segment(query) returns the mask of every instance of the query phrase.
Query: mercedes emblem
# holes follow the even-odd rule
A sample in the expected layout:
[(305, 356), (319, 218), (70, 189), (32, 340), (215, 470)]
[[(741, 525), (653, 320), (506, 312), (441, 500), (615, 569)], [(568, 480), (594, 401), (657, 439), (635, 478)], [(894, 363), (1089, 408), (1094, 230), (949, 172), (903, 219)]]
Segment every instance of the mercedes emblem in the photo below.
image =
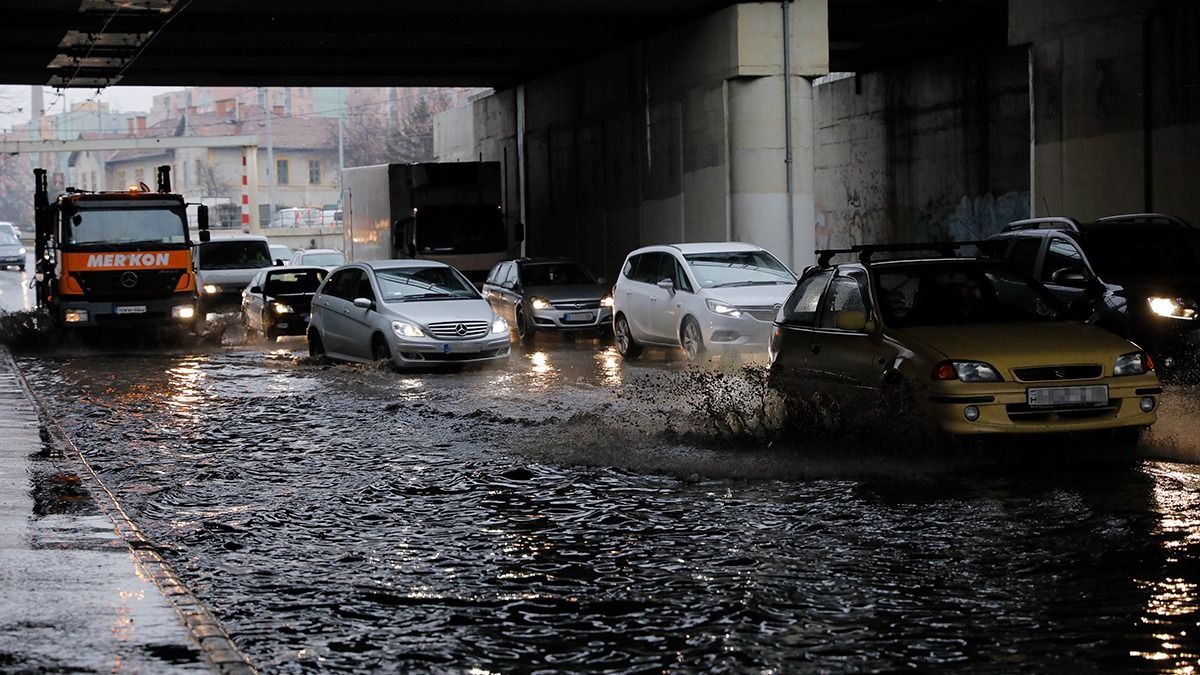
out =
[(136, 273), (132, 271), (125, 271), (120, 277), (120, 283), (125, 288), (130, 289), (136, 286), (138, 282), (138, 277)]
[(456, 334), (460, 336), (466, 335), (467, 329), (465, 325), (460, 323), (454, 329)]

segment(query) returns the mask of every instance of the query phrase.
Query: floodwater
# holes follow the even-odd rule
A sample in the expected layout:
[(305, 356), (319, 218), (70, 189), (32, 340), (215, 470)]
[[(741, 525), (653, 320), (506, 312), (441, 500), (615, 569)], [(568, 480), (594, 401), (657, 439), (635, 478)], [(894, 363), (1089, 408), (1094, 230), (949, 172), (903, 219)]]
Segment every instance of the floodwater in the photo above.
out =
[(1200, 475), (1195, 394), (1169, 389), (1161, 427), (1145, 442), (1150, 461), (1098, 462), (1087, 445), (1029, 452), (1010, 447), (965, 454), (871, 443), (806, 442), (804, 437), (731, 433), (711, 420), (731, 398), (758, 415), (738, 373), (699, 374), (661, 353), (627, 364), (606, 343), (541, 336), (533, 347), (516, 348), (507, 366), (458, 373), (406, 374), (371, 366), (321, 366), (303, 357), (303, 340), (169, 353), (27, 355), (18, 360), (31, 383), (137, 522), (263, 672), (349, 671), (452, 672), (847, 672), (911, 670), (985, 672), (1192, 672), (1200, 658)]

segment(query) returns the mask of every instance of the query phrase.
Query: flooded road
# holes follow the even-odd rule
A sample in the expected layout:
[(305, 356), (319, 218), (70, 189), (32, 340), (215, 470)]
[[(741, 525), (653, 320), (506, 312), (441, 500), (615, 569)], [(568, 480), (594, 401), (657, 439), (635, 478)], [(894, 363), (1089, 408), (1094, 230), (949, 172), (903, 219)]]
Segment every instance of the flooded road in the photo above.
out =
[(564, 342), (551, 336), (515, 353), (506, 367), (459, 373), (409, 375), (370, 366), (322, 366), (303, 358), (303, 340), (178, 353), (26, 355), (18, 359), (31, 383), (140, 526), (264, 672), (393, 670), (403, 672), (826, 672), (902, 670), (1191, 672), (1200, 657), (1200, 466), (1175, 461), (1195, 458), (1194, 409), (1167, 399), (1164, 432), (1150, 439), (1148, 451), (1161, 459), (1133, 464), (1087, 462), (1028, 452), (966, 457), (923, 452), (920, 448), (812, 446), (797, 438), (754, 442), (713, 435), (704, 414), (739, 381), (736, 377), (699, 377), (676, 360), (657, 353), (632, 366), (599, 341)]

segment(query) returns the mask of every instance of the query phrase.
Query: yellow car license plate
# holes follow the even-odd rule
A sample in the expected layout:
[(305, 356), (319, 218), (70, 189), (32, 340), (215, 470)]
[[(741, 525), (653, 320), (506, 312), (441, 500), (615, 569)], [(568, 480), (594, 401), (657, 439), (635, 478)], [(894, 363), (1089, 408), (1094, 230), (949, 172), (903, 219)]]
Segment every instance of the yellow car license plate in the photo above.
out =
[(1108, 385), (1091, 385), (1089, 386), (1059, 387), (1031, 388), (1027, 389), (1027, 402), (1030, 407), (1077, 407), (1103, 405), (1109, 401)]

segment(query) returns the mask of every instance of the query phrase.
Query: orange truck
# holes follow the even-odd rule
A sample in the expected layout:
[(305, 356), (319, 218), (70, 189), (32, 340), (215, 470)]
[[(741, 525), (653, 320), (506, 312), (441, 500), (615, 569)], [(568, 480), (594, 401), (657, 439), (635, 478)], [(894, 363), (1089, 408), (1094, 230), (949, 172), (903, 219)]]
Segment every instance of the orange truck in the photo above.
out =
[[(184, 197), (171, 192), (169, 165), (157, 168), (157, 190), (152, 191), (142, 183), (121, 191), (87, 192), (70, 188), (50, 202), (45, 169), (35, 169), (35, 273), (38, 307), (46, 311), (57, 326), (65, 329), (134, 326), (184, 332), (194, 327), (197, 310), (197, 290), (192, 245)], [(209, 240), (207, 208), (201, 204), (197, 212), (199, 240)]]

